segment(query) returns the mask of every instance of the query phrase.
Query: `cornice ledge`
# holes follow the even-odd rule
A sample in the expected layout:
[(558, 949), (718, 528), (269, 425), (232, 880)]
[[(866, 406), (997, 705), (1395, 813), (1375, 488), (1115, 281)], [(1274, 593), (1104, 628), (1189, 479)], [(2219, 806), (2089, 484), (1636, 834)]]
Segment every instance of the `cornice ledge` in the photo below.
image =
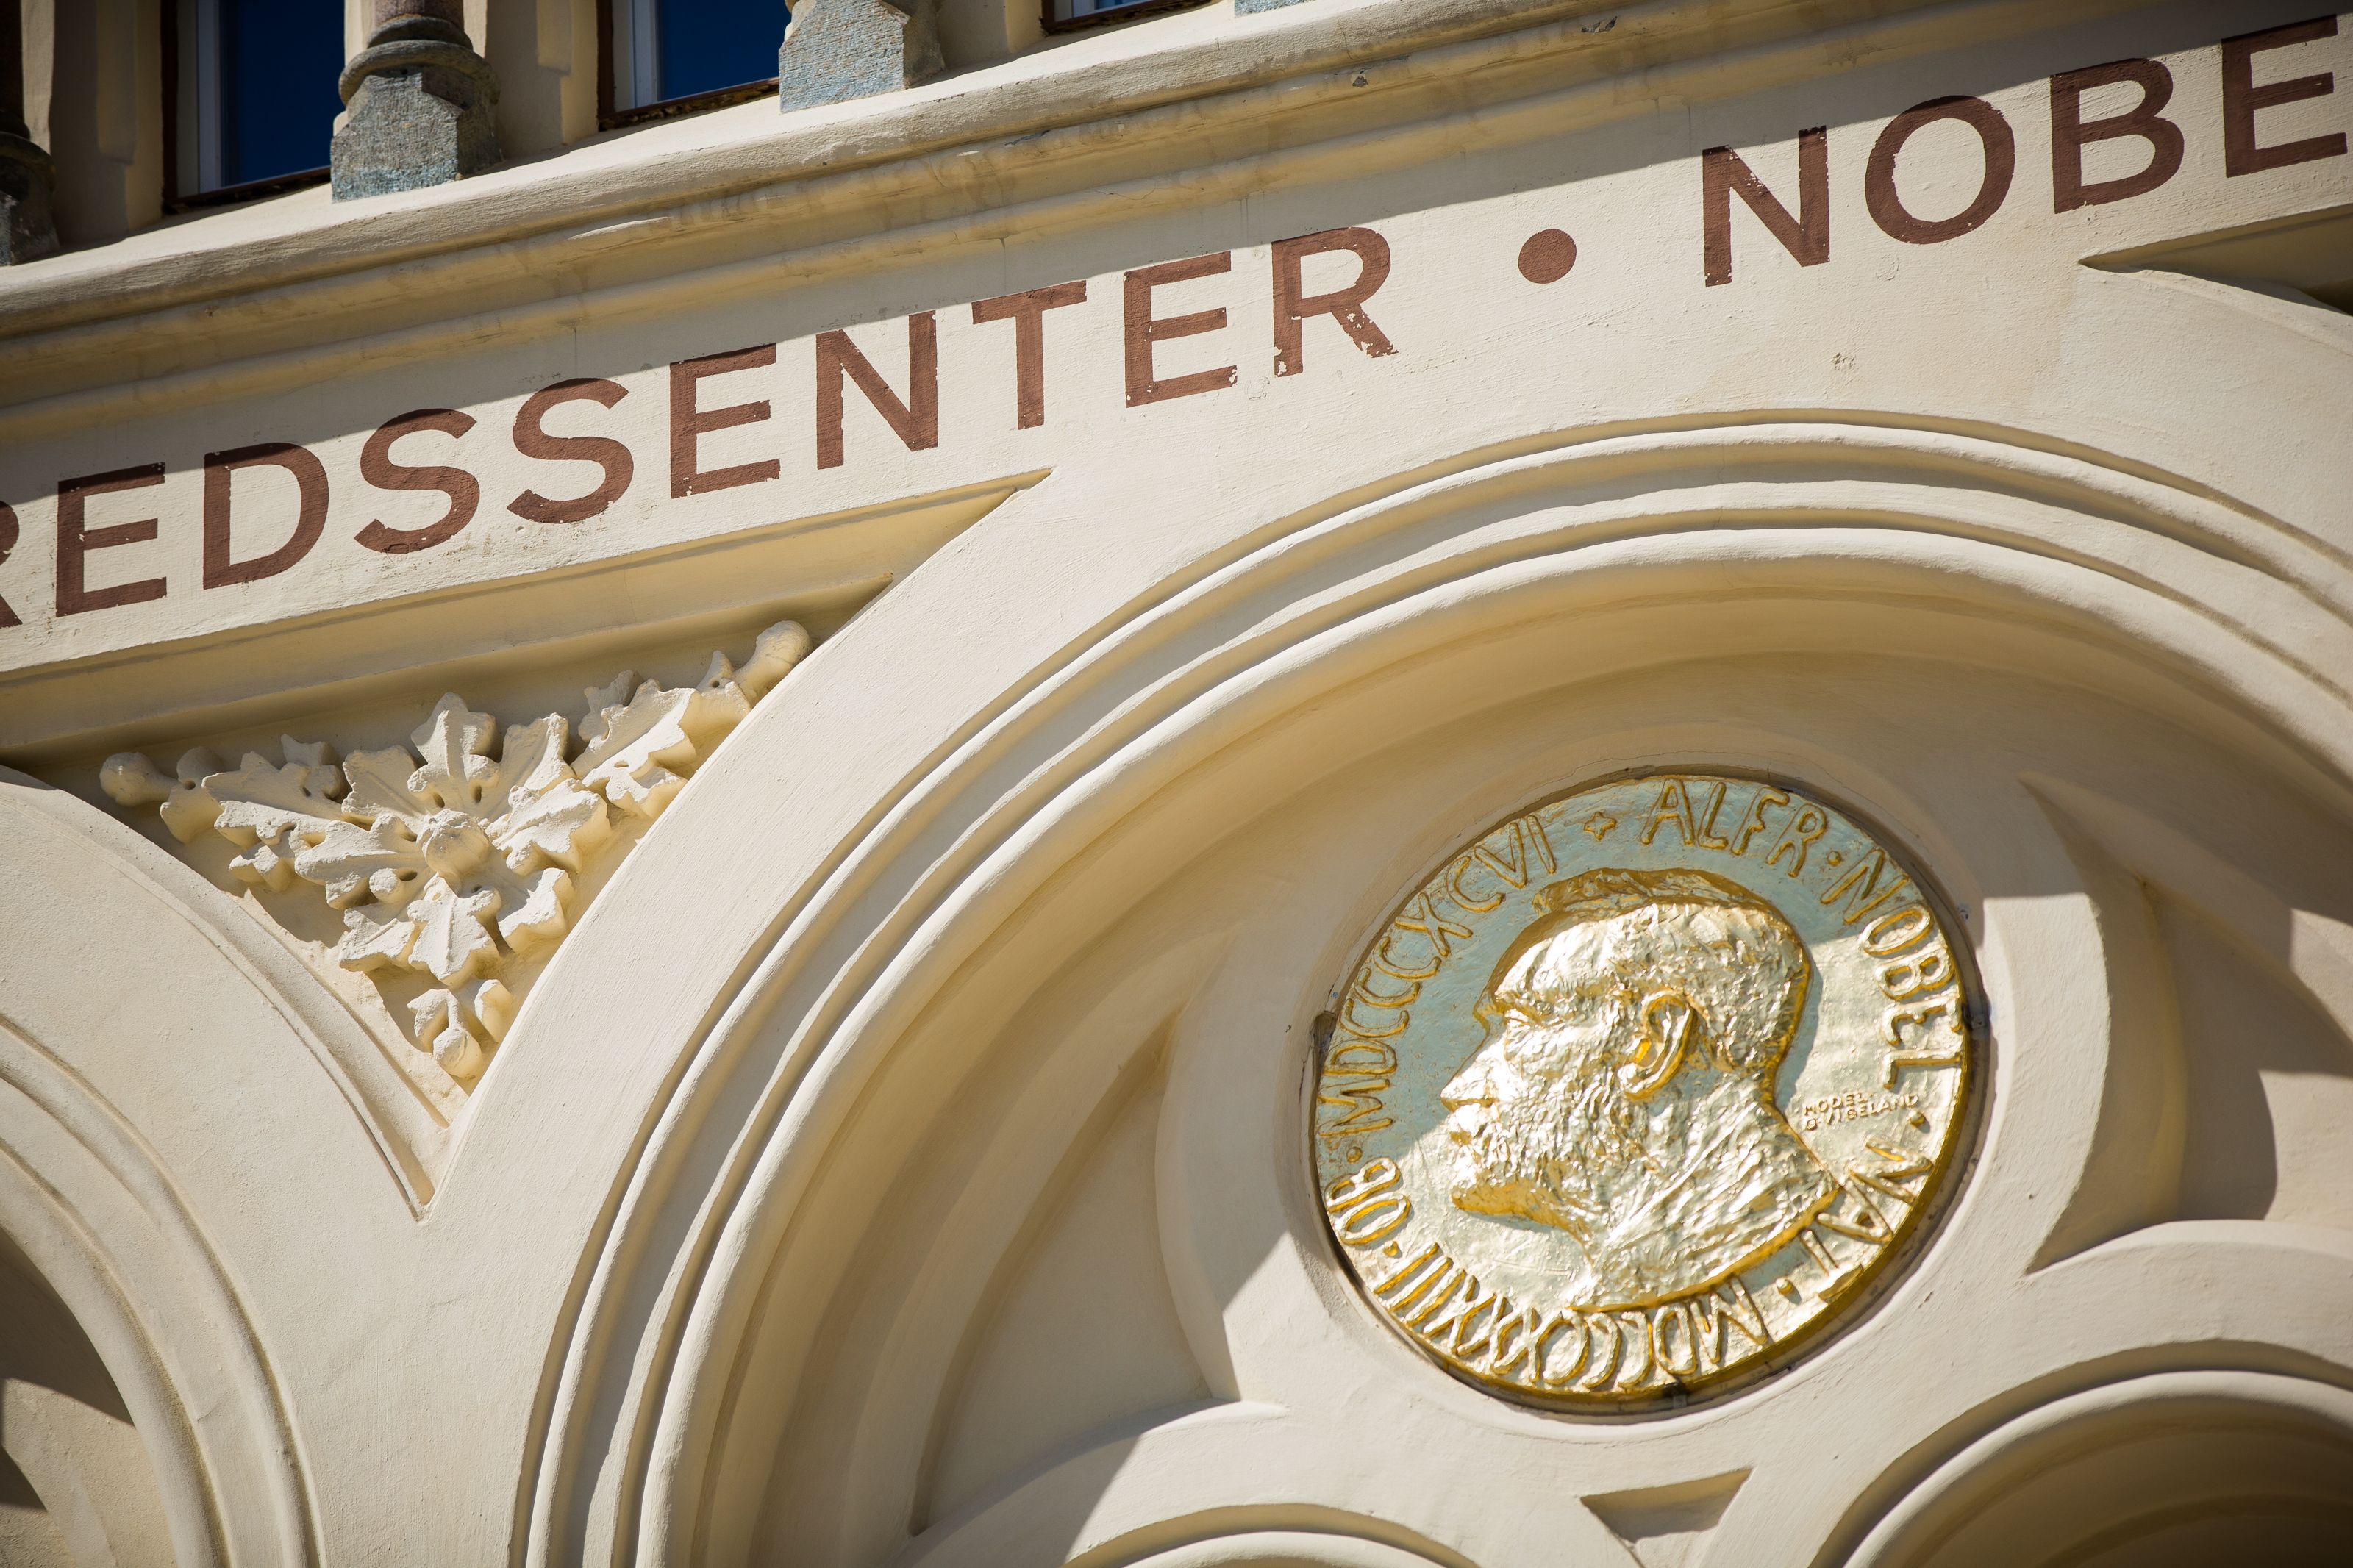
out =
[[(1468, 84), (1484, 65), (1582, 53), (1582, 75), (1636, 68), (1730, 47), (1758, 34), (1827, 27), (1935, 7), (1946, 0), (1657, 0), (1628, 7), (1596, 0), (1317, 0), (1314, 5), (1238, 16), (1219, 7), (1097, 35), (910, 89), (782, 116), (765, 101), (599, 136), (547, 157), (427, 189), (336, 205), (317, 190), (154, 228), (114, 244), (26, 265), (0, 279), (0, 342), (570, 231), (569, 239), (593, 248), (609, 231), (647, 215), (699, 203), (709, 219), (729, 218), (725, 199), (772, 186), (901, 163), (974, 143), (998, 162), (1059, 156), (1065, 149), (1026, 145), (1048, 132), (1123, 121), (1144, 111), (1192, 101), (1206, 114), (1250, 120), (1268, 111), (1250, 90), (1282, 84), (1287, 112), (1304, 107), (1301, 100), (1366, 101), (1345, 66), (1444, 52), (1419, 63)], [(1198, 141), (1204, 129), (1194, 116), (1166, 117), (1146, 133)], [(2041, 15), (2108, 9), (2102, 0), (2051, 0)]]

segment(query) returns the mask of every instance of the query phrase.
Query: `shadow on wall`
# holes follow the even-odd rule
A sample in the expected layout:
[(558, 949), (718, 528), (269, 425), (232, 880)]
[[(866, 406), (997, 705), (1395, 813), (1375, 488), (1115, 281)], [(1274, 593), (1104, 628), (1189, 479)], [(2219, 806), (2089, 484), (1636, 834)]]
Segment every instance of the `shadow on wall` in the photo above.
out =
[(2326, 1145), (2353, 1123), (2353, 1050), (2341, 1028), (2307, 995), (2283, 984), (2211, 921), (2162, 897), (2156, 901), (2186, 1055), (2188, 1117), (2179, 1209), (2179, 1218), (2273, 1220), (2353, 1228), (2353, 1186), (2308, 1160), (2282, 1159), (2282, 1144), (2295, 1152)]
[(2343, 1563), (2353, 1523), (2353, 1394), (2303, 1380), (2248, 1373), (2184, 1373), (2134, 1379), (2056, 1402), (1994, 1431), (1957, 1456), (1890, 1512), (1851, 1559), (1852, 1568), (1975, 1568), (1992, 1563), (2047, 1564), (2049, 1568), (2202, 1568), (2236, 1561), (2279, 1568), (2331, 1568)]
[(174, 1558), (164, 1509), (132, 1415), (90, 1338), (15, 1244), (0, 1232), (0, 1561), (14, 1568), (66, 1568), (69, 1564), (168, 1563)]

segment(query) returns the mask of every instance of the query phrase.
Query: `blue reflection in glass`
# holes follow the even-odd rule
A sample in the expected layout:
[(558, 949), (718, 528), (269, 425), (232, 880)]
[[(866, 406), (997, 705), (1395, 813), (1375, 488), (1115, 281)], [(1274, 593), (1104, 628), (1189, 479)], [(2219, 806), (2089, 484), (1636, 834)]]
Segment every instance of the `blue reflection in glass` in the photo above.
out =
[(333, 120), (343, 108), (335, 85), (344, 59), (343, 7), (324, 0), (218, 0), (220, 183), (228, 186), (327, 165)]
[(658, 0), (659, 98), (669, 100), (770, 79), (777, 75), (777, 55), (790, 11), (777, 0)]

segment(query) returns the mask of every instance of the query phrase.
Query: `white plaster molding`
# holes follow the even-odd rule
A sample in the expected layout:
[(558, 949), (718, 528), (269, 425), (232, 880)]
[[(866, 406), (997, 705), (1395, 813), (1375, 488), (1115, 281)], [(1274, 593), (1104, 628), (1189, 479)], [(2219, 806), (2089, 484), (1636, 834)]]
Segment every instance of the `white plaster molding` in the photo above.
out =
[[(14, 765), (68, 764), (177, 735), (267, 731), (272, 714), (357, 709), (402, 700), (426, 684), (463, 690), (504, 679), (516, 665), (516, 626), (529, 627), (528, 663), (596, 669), (628, 664), (651, 647), (714, 646), (753, 626), (794, 619), (820, 641), (944, 545), (1046, 477), (1036, 469), (709, 536), (677, 539), (611, 557), (540, 564), (484, 581), (432, 583), (417, 592), (333, 606), (259, 625), (207, 626), (190, 637), (62, 658), (47, 645), (0, 651), (0, 751)], [(610, 610), (614, 595), (626, 592), (632, 614), (618, 626)]]
[(280, 1378), (256, 1332), (250, 1312), (200, 1214), (191, 1211), (170, 1162), (83, 1073), (66, 1042), (39, 1039), (13, 1017), (0, 1016), (0, 1079), (12, 1092), (0, 1152), (0, 1226), (90, 1340), (124, 1404), (124, 1418), (142, 1444), (175, 1562), (195, 1568), (227, 1568), (240, 1562), (317, 1564), (312, 1501)]
[[(1482, 121), (1482, 135), (1555, 134), (1564, 124), (1559, 89), (1679, 60), (1675, 96), (1702, 101), (1814, 75), (1853, 45), (1811, 32), (1830, 20), (1870, 31), (1874, 56), (1919, 53), (2049, 24), (2056, 6), (1821, 4), (1799, 12), (1750, 0), (1662, 0), (1595, 27), (1591, 0), (1409, 5), (1331, 1), (1250, 16), (1211, 5), (1099, 32), (907, 89), (790, 115), (742, 106), (631, 129), (477, 176), (474, 189), (447, 184), (385, 197), (365, 214), (337, 213), (322, 194), (158, 228), (0, 280), (0, 338), (10, 342), (12, 378), (0, 390), (11, 438), (32, 439), (51, 414), (25, 405), (97, 387), (137, 365), (142, 411), (164, 395), (217, 400), (220, 365), (242, 360), (305, 385), (328, 374), (314, 354), (287, 354), (290, 333), (346, 353), (353, 328), (396, 303), (410, 329), (478, 311), (498, 319), (467, 334), (544, 332), (541, 299), (517, 279), (562, 272), (592, 289), (674, 268), (700, 304), (720, 286), (765, 292), (767, 265), (788, 249), (804, 268), (861, 277), (884, 261), (865, 245), (885, 236), (936, 255), (936, 237), (908, 238), (892, 218), (914, 195), (934, 214), (947, 194), (973, 213), (1000, 212), (1029, 197), (1078, 203), (1009, 219), (1020, 229), (1129, 215), (1178, 189), (1199, 195), (1205, 122), (1280, 138), (1303, 173), (1376, 110), (1403, 132), (1396, 155), (1418, 159), (1432, 103), (1520, 103)], [(1196, 177), (1106, 196), (1061, 191), (1059, 171), (1091, 155)], [(1588, 91), (1571, 112), (1615, 120), (1637, 100)], [(1779, 47), (1716, 56), (1727, 26)], [(297, 302), (248, 300), (289, 277), (309, 280)], [(2068, 0), (2076, 14), (2096, 16), (2129, 0)], [(729, 284), (714, 270), (723, 260), (762, 270)], [(243, 349), (258, 330), (274, 348), (257, 359)], [(661, 209), (659, 226), (630, 220)]]
[[(2151, 1526), (2186, 1510), (2223, 1517), (2261, 1508), (2302, 1513), (2341, 1528), (2348, 1509), (2339, 1479), (2353, 1444), (2353, 1394), (2316, 1380), (2266, 1372), (2200, 1368), (2142, 1375), (2067, 1394), (2017, 1416), (1978, 1437), (1898, 1496), (1846, 1560), (1854, 1568), (1939, 1568), (1988, 1560), (1980, 1552), (2027, 1539), (2072, 1544), (2155, 1533)], [(2140, 1487), (2095, 1484), (2120, 1473), (2137, 1478)], [(2086, 1560), (2070, 1552), (2052, 1561)]]
[[(1357, 0), (1274, 16), (1239, 16), (1221, 6), (1155, 18), (1151, 27), (1106, 29), (900, 93), (829, 107), (827, 114), (779, 116), (774, 106), (685, 117), (576, 145), (550, 159), (493, 170), (472, 199), (436, 187), (400, 194), (364, 215), (302, 199), (246, 222), (183, 224), (95, 253), (58, 258), (33, 279), (11, 278), (0, 291), (0, 335), (10, 337), (269, 286), (288, 275), (373, 271), (393, 245), (415, 258), (544, 235), (580, 240), (621, 215), (704, 195), (720, 182), (739, 191), (864, 169), (900, 170), (945, 148), (971, 147), (993, 162), (1008, 147), (1024, 163), (1026, 132), (1090, 123), (1109, 138), (1193, 142), (1201, 113), (1262, 122), (1276, 94), (1363, 104), (1343, 64), (1456, 50), (1433, 65), (1459, 91), (1531, 53), (1565, 56), (1594, 72), (1664, 47), (1703, 57), (1718, 49), (1726, 26), (1759, 19), (1780, 37), (1894, 11), (1931, 11), (1931, 0), (1838, 0), (1790, 26), (1771, 0), (1676, 0), (1603, 30), (1588, 25), (1601, 0), (1451, 0), (1416, 6)], [(529, 183), (541, 200), (519, 205), (498, 198), (510, 187)], [(239, 260), (225, 290), (217, 259), (233, 250)], [(2073, 0), (2070, 10), (2095, 14), (2116, 0)], [(1177, 105), (1163, 132), (1154, 110)], [(254, 222), (277, 243), (255, 245)], [(741, 197), (721, 205), (744, 216)], [(1976, 20), (1978, 37), (1999, 22)]]
[[(883, 1486), (803, 1483), (826, 1494), (815, 1510), (767, 1493), (776, 1451), (746, 1435), (764, 1422), (824, 1433), (822, 1466), (898, 1421), (916, 1466), (928, 1407), (876, 1409), (880, 1381), (860, 1384), (822, 1271), (849, 1265), (845, 1237), (873, 1234), (867, 1214), (820, 1171), (858, 1136), (916, 1136), (914, 1113), (878, 1110), (879, 1058), (902, 1048), (928, 1085), (954, 1084), (997, 1016), (1061, 970), (1052, 941), (1022, 954), (1004, 934), (1018, 917), (1094, 942), (1113, 923), (1106, 910), (1156, 885), (1149, 865), (1094, 863), (1103, 901), (1051, 920), (1034, 914), (1039, 889), (1092, 855), (1112, 825), (1182, 778), (1205, 778), (1200, 815), (1166, 817), (1145, 839), (1174, 858), (1229, 832), (1254, 778), (1298, 782), (1335, 759), (1313, 754), (1304, 728), (1398, 740), (1409, 712), (1460, 714), (1465, 691), (1552, 691), (1565, 670), (1598, 684), (1656, 665), (1737, 668), (1753, 653), (1802, 648), (1848, 668), (1857, 657), (1897, 647), (1971, 669), (2012, 667), (2041, 680), (2126, 695), (2332, 801), (2342, 800), (2341, 695), (2295, 668), (2343, 667), (2341, 582), (2293, 528), (2240, 504), (2082, 454), (2050, 453), (1987, 433), (1799, 422), (1650, 431), (1465, 465), (1297, 529), (1190, 581), (1163, 577), (1157, 603), (1130, 606), (1113, 633), (1070, 656), (991, 716), (989, 728), (918, 775), (850, 849), (828, 848), (823, 888), (757, 910), (766, 955), (732, 972), (733, 993), (696, 995), (694, 1025), (667, 998), (659, 1028), (711, 1030), (710, 1041), (663, 1038), (663, 1061), (695, 1053), (679, 1079), (702, 1106), (728, 1105), (699, 1121), (676, 1101), (662, 1109), (699, 1137), (752, 1126), (772, 1141), (725, 1151), (746, 1195), (719, 1222), (696, 1187), (666, 1211), (651, 1184), (617, 1200), (594, 1300), (639, 1302), (675, 1337), (638, 1355), (639, 1326), (604, 1317), (553, 1399), (534, 1551), (550, 1561), (607, 1550), (598, 1510), (637, 1531), (639, 1552), (728, 1561), (725, 1544), (789, 1516), (801, 1542), (871, 1539), (908, 1519), (905, 1508), (868, 1508)], [(1321, 1357), (1324, 1300), (1302, 1270), (1280, 1296), (1260, 1242), (1283, 1231), (1280, 1214), (1236, 1232), (1236, 1188), (1250, 1188), (1267, 1129), (1234, 1113), (1248, 1093), (1227, 1058), (1202, 1079), (1229, 1097), (1191, 1108), (1180, 1051), (1166, 1115), (1232, 1134), (1162, 1170), (1164, 1205), (1200, 1216), (1190, 1250), (1218, 1265), (1169, 1268), (1181, 1310), (1198, 1291), (1195, 1316), (1300, 1325), (1235, 1352), (1248, 1395), (1308, 1410), (1343, 1388), (1362, 1394), (1356, 1375)], [(758, 731), (680, 823), (712, 858), (698, 862), (715, 881), (744, 876), (736, 827), (717, 825), (755, 795)], [(2038, 1084), (2022, 1098), (2052, 1101), (2033, 1131), (2037, 1164), (1993, 1202), (2045, 1193), (2077, 1155), (2089, 1105)], [(1595, 1439), (1591, 1490), (1612, 1493), (1722, 1474), (1746, 1461), (1707, 1436), (1680, 1474), (1599, 1458), (1623, 1440)], [(700, 1236), (697, 1280), (631, 1292), (636, 1246), (663, 1224)], [(790, 1310), (749, 1304), (777, 1238), (804, 1220)], [(1442, 1403), (1500, 1446), (1521, 1440), (1515, 1418), (1494, 1417), (1478, 1395), (1420, 1386), (1422, 1411)], [(1973, 1232), (1973, 1262), (2025, 1273), (2033, 1237), (2022, 1226)], [(991, 1511), (937, 1526), (939, 1561), (1024, 1561), (965, 1531)], [(1178, 1505), (1165, 1490), (1124, 1517), (1107, 1506), (1089, 1514), (1089, 1530), (1159, 1529)], [(1528, 791), (1636, 760), (1605, 739), (1570, 768), (1552, 764), (1522, 783)], [(1304, 1027), (1309, 1010), (1266, 1026), (1207, 1031), (1264, 1067), (1264, 1042)], [(607, 1442), (649, 1457), (644, 1480), (581, 1480)], [(1139, 1460), (1132, 1434), (1110, 1440), (1094, 1462), (1121, 1473), (1168, 1477), (1186, 1466)], [(1224, 906), (1156, 907), (1155, 931), (1223, 930)], [(1817, 1534), (1828, 1525), (1818, 1476), (1773, 1503)], [(1853, 788), (1931, 842), (1936, 812), (1898, 808), (1908, 786)], [(552, 1002), (584, 1023), (626, 1004), (595, 982)], [(2217, 557), (2261, 562), (2225, 592), (2185, 593)], [(1844, 750), (1813, 755), (1810, 765), (1849, 782), (1876, 765)], [(1284, 734), (1286, 750), (1257, 773), (1238, 759), (1247, 737)], [(1725, 758), (1787, 757), (1787, 742), (1732, 739)], [(904, 1289), (905, 1311), (936, 1334), (938, 1297)], [(1352, 1506), (1316, 1489), (1331, 1450), (1318, 1448), (1296, 1495)], [(1063, 1527), (1067, 1496), (1005, 1516)], [(1250, 975), (1207, 989), (1262, 1003), (1270, 983)], [(764, 887), (813, 889), (800, 865), (762, 876)], [(1972, 857), (1948, 843), (1930, 858), (1956, 879)], [(1263, 1469), (1201, 1506), (1263, 1494)], [(956, 975), (954, 1005), (927, 1021), (932, 988)], [(1344, 721), (1333, 693), (1381, 686)], [(2030, 495), (1963, 478), (2031, 475)], [(618, 927), (592, 937), (594, 950), (622, 952)], [(1284, 1101), (1282, 1084), (1260, 1082), (1257, 1104)], [(1338, 957), (1276, 971), (1324, 974)], [(1770, 614), (1727, 611), (1725, 591)], [(1025, 1016), (1018, 1038), (1034, 1046), (1041, 1026)], [(1973, 908), (1981, 890), (1957, 879), (1954, 891)]]
[(460, 1084), (477, 1079), (521, 1004), (511, 973), (516, 959), (551, 949), (571, 926), (576, 876), (617, 843), (612, 813), (649, 822), (664, 810), (692, 772), (808, 650), (809, 636), (797, 622), (767, 627), (742, 668), (716, 651), (700, 685), (670, 688), (624, 670), (605, 686), (588, 689), (576, 752), (567, 719), (554, 712), (503, 731), (497, 719), (447, 693), (403, 746), (336, 756), (329, 744), (281, 737), (280, 762), (250, 752), (232, 769), (201, 748), (185, 752), (169, 777), (141, 752), (118, 752), (102, 764), (101, 786), (119, 805), (155, 805), (166, 827), (184, 845), (213, 833), (239, 847), (229, 870), (243, 882), (281, 893), (311, 882), (343, 916), (345, 933), (332, 951), (336, 964), (361, 973), (407, 970), (435, 983), (409, 1004), (412, 1038)]

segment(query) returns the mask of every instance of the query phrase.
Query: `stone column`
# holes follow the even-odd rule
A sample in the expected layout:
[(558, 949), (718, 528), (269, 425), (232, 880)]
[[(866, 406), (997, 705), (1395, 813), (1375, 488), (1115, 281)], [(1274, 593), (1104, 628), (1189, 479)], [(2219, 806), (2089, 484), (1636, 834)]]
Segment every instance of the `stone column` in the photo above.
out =
[(938, 0), (803, 0), (795, 5), (779, 54), (779, 103), (785, 112), (907, 88), (941, 71), (944, 63), (937, 26)]
[(23, 32), (19, 0), (0, 0), (0, 266), (34, 260), (58, 250), (51, 204), (55, 172), (49, 153), (32, 141), (24, 115)]
[(494, 115), (497, 79), (462, 28), (462, 0), (375, 0), (375, 26), (367, 47), (346, 64), (338, 86), (349, 111), (332, 141), (332, 193), (337, 200), (424, 187), (480, 173), (496, 163), (500, 154)]

